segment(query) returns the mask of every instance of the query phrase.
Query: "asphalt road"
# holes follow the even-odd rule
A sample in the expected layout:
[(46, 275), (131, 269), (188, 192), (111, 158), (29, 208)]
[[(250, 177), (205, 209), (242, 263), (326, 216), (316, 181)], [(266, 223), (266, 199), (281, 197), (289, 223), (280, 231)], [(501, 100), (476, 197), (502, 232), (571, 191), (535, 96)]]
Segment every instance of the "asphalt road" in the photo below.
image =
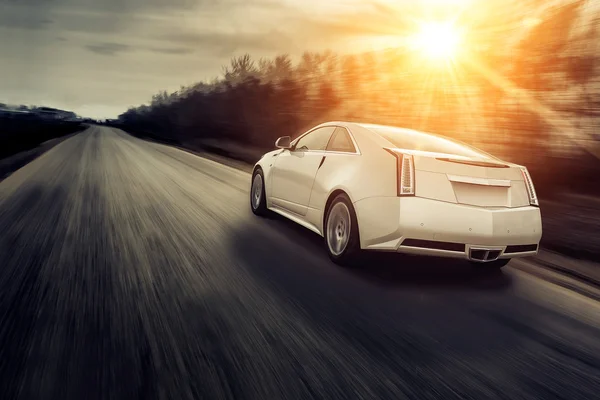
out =
[(588, 298), (512, 268), (494, 275), (479, 275), (459, 263), (406, 257), (373, 258), (360, 269), (344, 270), (329, 262), (317, 236), (280, 218), (260, 219), (250, 212), (248, 200), (249, 176), (245, 173), (173, 148), (137, 140), (116, 129), (94, 127), (61, 143), (0, 183), (0, 399), (279, 399), (493, 399), (591, 399), (600, 397), (600, 306)]

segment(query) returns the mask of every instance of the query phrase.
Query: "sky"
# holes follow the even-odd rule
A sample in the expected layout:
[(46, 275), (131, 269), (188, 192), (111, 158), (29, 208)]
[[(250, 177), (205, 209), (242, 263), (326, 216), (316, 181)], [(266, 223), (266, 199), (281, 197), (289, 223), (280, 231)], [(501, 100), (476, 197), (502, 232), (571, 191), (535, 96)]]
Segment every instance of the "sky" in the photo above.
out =
[[(256, 59), (286, 53), (296, 56), (307, 50), (316, 51), (331, 48), (340, 53), (366, 50), (376, 45), (378, 37), (398, 34), (402, 25), (403, 8), (415, 3), (410, 0), (80, 0), (0, 0), (0, 102), (55, 107), (74, 111), (80, 115), (96, 118), (114, 118), (131, 106), (136, 106), (149, 101), (153, 94), (163, 90), (176, 91), (182, 86), (217, 77), (233, 56), (249, 53)], [(426, 8), (432, 5), (466, 3), (473, 0), (418, 0), (419, 4)]]
[(0, 0), (0, 102), (11, 104), (43, 105), (71, 110), (81, 115), (96, 118), (114, 118), (129, 107), (148, 102), (152, 95), (162, 90), (173, 91), (180, 87), (216, 77), (233, 56), (249, 53), (256, 58), (284, 53), (299, 55), (302, 51), (332, 48), (340, 52), (361, 50), (369, 45), (368, 37), (395, 32), (398, 20), (389, 19), (389, 8), (399, 1), (373, 0), (56, 0)]

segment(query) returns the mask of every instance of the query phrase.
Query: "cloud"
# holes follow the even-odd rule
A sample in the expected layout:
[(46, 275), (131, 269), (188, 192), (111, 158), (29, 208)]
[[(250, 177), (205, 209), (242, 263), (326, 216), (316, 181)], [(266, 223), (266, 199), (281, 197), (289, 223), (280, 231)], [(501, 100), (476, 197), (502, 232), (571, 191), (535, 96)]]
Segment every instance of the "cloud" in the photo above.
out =
[(191, 54), (195, 51), (193, 48), (177, 47), (179, 48), (159, 47), (151, 47), (147, 49), (152, 52), (159, 53), (177, 55)]
[(233, 7), (245, 6), (274, 7), (281, 6), (281, 2), (277, 0), (12, 0), (0, 0), (0, 5), (8, 3), (7, 6), (17, 8), (35, 10), (33, 9), (56, 10), (74, 10), (97, 11), (119, 14), (137, 14), (147, 12), (153, 12), (186, 11), (198, 9), (203, 11), (212, 10), (227, 10)]
[(130, 46), (122, 44), (106, 42), (107, 43), (103, 43), (87, 45), (84, 47), (88, 50), (101, 55), (107, 55), (112, 56), (130, 49)]
[(220, 3), (220, 0), (17, 0), (10, 3), (17, 7), (40, 8), (65, 9), (72, 8), (92, 10), (91, 9), (110, 11), (138, 10), (150, 9), (161, 9), (168, 8), (189, 9), (194, 8), (203, 3)]
[(349, 7), (337, 13), (327, 13), (320, 17), (315, 17), (309, 13), (298, 13), (290, 17), (290, 23), (296, 31), (300, 30), (311, 38), (335, 39), (352, 37), (402, 35), (409, 29), (413, 29), (420, 13), (418, 8), (421, 6), (418, 2), (410, 3), (398, 2), (397, 4), (377, 1), (364, 1), (359, 6)]
[[(216, 57), (229, 57), (235, 53), (242, 52), (268, 54), (283, 52), (292, 53), (313, 49), (334, 48), (346, 41), (357, 38), (403, 35), (410, 26), (410, 16), (400, 14), (397, 9), (376, 3), (365, 2), (354, 7), (348, 6), (332, 13), (329, 8), (309, 11), (301, 7), (292, 9), (290, 5), (282, 4), (280, 8), (266, 9), (251, 12), (254, 20), (250, 21), (246, 18), (247, 12), (232, 9), (228, 16), (236, 24), (220, 25), (217, 20), (213, 25), (201, 25), (197, 27), (174, 27), (168, 31), (157, 32), (152, 38), (176, 46), (192, 47)], [(233, 25), (236, 29), (232, 31), (227, 29)], [(272, 0), (259, 0), (267, 2)]]
[(4, 11), (0, 11), (0, 27), (16, 29), (35, 30), (40, 30), (45, 29), (53, 23), (53, 20), (42, 15), (36, 15), (36, 13), (26, 13), (16, 12), (9, 8)]
[(255, 51), (278, 51), (283, 49), (288, 42), (286, 33), (273, 30), (273, 31), (262, 33), (243, 33), (197, 32), (184, 32), (172, 34), (166, 34), (159, 38), (171, 43), (183, 44), (187, 47), (196, 48), (210, 52), (216, 55), (227, 56), (237, 51), (241, 50), (250, 52)]
[(157, 53), (171, 55), (181, 55), (190, 54), (196, 51), (192, 48), (182, 47), (163, 47), (141, 46), (110, 42), (104, 42), (102, 43), (89, 44), (84, 46), (87, 50), (100, 55), (109, 56), (114, 56), (120, 53), (128, 51), (145, 51), (153, 53)]
[(93, 33), (110, 33), (127, 29), (128, 25), (144, 19), (149, 16), (163, 16), (171, 14), (186, 13), (205, 3), (219, 5), (220, 0), (11, 0), (0, 0), (0, 27), (13, 29), (32, 30), (47, 29), (51, 24), (55, 29)]
[[(54, 21), (53, 29), (65, 32), (83, 33), (95, 36), (95, 40), (114, 41), (114, 34), (143, 37), (153, 36), (171, 43), (165, 46), (155, 43), (156, 53), (175, 54), (186, 54), (192, 51), (178, 49), (181, 43), (209, 50), (217, 56), (239, 51), (295, 51), (314, 42), (321, 44), (343, 37), (358, 35), (396, 34), (398, 30), (398, 13), (392, 8), (379, 2), (352, 0), (331, 0), (336, 4), (318, 5), (316, 0), (305, 0), (311, 3), (311, 8), (304, 7), (299, 0), (280, 1), (276, 0), (19, 0), (18, 5), (12, 7), (8, 18), (0, 11), (0, 23), (20, 26), (25, 29), (44, 29)], [(234, 27), (237, 31), (223, 33), (223, 29)], [(196, 25), (189, 23), (193, 20), (197, 21)]]

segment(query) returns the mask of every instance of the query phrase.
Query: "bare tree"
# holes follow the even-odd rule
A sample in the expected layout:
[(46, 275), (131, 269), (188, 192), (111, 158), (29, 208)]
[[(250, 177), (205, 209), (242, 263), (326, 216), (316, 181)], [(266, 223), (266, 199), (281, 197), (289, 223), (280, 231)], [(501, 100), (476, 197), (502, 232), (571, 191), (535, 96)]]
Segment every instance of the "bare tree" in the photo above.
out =
[(226, 81), (234, 85), (243, 82), (247, 79), (258, 75), (258, 70), (254, 62), (249, 54), (244, 54), (244, 55), (237, 57), (232, 58), (230, 65), (223, 68), (223, 74)]

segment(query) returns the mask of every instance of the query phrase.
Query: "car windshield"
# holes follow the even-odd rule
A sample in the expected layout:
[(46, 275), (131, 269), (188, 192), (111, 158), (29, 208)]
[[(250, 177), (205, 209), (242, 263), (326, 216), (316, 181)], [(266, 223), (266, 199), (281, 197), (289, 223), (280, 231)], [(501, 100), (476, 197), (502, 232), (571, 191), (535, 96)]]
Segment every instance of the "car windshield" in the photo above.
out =
[(491, 155), (462, 143), (436, 135), (403, 128), (388, 126), (367, 124), (363, 124), (362, 126), (373, 131), (383, 137), (397, 147), (403, 149), (414, 150), (462, 156), (466, 157), (485, 158), (496, 158)]

